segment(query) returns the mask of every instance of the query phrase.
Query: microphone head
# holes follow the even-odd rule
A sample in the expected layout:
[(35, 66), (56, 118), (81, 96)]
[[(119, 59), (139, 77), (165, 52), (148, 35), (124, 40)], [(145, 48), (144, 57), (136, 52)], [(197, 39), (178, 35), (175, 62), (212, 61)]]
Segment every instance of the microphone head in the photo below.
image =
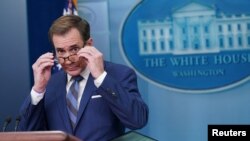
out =
[(19, 114), (16, 118), (16, 121), (20, 121), (21, 120), (21, 116)]
[(11, 117), (10, 116), (6, 118), (5, 121), (6, 123), (10, 123), (11, 121)]

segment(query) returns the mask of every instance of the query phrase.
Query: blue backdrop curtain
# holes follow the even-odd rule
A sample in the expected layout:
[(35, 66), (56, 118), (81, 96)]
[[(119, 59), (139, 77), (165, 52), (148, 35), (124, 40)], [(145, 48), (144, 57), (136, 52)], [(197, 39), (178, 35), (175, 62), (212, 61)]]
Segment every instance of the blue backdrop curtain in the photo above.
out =
[[(34, 63), (39, 56), (44, 53), (50, 51), (52, 51), (52, 47), (48, 39), (48, 31), (50, 26), (54, 20), (62, 15), (65, 2), (64, 0), (27, 0), (27, 5), (28, 25), (28, 34), (29, 54), (30, 66)], [(33, 77), (32, 70), (31, 71), (31, 77), (30, 84), (33, 85)], [(31, 69), (33, 68), (32, 67), (29, 68)]]

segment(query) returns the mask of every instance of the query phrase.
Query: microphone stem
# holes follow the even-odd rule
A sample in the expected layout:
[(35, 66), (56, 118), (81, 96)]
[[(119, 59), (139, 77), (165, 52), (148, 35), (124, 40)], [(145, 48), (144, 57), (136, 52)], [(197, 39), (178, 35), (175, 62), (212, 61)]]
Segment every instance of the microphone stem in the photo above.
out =
[(18, 128), (21, 118), (22, 117), (18, 116), (16, 118), (16, 122), (14, 131), (16, 132)]
[(11, 122), (11, 117), (7, 117), (5, 120), (3, 127), (3, 130), (1, 131), (5, 132), (6, 129), (8, 124)]

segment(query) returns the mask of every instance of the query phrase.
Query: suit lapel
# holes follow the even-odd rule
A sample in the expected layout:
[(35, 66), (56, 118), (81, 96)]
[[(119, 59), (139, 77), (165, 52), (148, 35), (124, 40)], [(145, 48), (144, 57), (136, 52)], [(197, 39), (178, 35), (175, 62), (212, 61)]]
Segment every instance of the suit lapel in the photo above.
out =
[(94, 84), (94, 80), (92, 76), (93, 75), (89, 75), (85, 89), (83, 93), (83, 95), (81, 99), (79, 110), (77, 116), (77, 120), (76, 125), (78, 125), (78, 123), (83, 114), (84, 110), (85, 110), (91, 96), (96, 89), (97, 89), (95, 85)]
[(63, 76), (58, 79), (59, 85), (57, 85), (61, 88), (58, 88), (58, 90), (56, 94), (58, 98), (57, 103), (59, 105), (57, 105), (61, 115), (61, 118), (63, 118), (64, 123), (61, 124), (65, 124), (66, 128), (69, 131), (67, 132), (73, 133), (73, 131), (72, 127), (70, 123), (69, 117), (67, 109), (66, 98), (66, 89), (67, 77), (65, 73), (63, 73), (65, 74), (60, 76)]

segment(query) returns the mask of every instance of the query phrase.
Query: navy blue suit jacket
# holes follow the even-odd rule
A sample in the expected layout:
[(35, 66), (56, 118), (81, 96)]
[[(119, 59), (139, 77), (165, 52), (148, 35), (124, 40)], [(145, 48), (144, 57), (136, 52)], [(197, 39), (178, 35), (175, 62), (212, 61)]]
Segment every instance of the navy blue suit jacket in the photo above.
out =
[[(49, 130), (60, 130), (73, 135), (85, 141), (107, 141), (123, 134), (126, 127), (132, 129), (138, 129), (143, 127), (147, 123), (148, 117), (148, 108), (141, 98), (140, 94), (137, 87), (137, 78), (135, 72), (131, 69), (125, 66), (107, 62), (105, 62), (105, 70), (107, 75), (99, 88), (95, 87), (93, 77), (90, 75), (87, 81), (86, 87), (81, 100), (77, 120), (77, 124), (75, 129), (72, 129), (69, 118), (66, 105), (66, 90), (67, 76), (65, 72), (61, 71), (53, 75), (49, 81), (44, 98), (36, 105), (32, 105), (30, 95), (26, 100), (22, 106), (20, 112), (22, 116), (20, 123), (19, 130), (26, 131)], [(97, 98), (91, 98), (95, 95), (102, 95)]]

